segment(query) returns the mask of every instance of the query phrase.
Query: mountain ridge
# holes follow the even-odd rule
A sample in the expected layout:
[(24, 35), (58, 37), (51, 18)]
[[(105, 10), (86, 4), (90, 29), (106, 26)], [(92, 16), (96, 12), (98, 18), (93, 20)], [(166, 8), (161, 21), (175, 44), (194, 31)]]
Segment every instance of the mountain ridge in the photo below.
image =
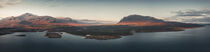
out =
[(165, 21), (161, 19), (158, 19), (154, 17), (149, 16), (135, 15), (130, 15), (128, 16), (127, 16), (121, 19), (120, 22), (116, 23), (119, 25), (123, 25), (138, 26), (171, 26), (176, 27), (174, 26), (179, 27), (185, 27), (190, 26), (188, 27), (195, 26), (201, 26), (197, 24), (188, 23), (176, 22), (169, 21)]
[(82, 25), (84, 24), (80, 24), (77, 20), (70, 19), (72, 18), (67, 18), (63, 19), (49, 16), (40, 16), (29, 13), (26, 13), (19, 16), (17, 16), (13, 17), (15, 16), (5, 18), (1, 20), (0, 19), (1, 22), (0, 27), (14, 27), (27, 26), (31, 26), (38, 25), (36, 26), (40, 25), (51, 26), (56, 25), (60, 26), (58, 25), (64, 26), (62, 25), (69, 26), (77, 26)]

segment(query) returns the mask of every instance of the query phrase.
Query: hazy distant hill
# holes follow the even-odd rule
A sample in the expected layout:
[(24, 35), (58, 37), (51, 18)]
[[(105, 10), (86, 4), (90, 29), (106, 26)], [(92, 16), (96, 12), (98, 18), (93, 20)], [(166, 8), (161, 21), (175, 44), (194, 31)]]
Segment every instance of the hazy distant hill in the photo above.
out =
[(94, 20), (85, 19), (81, 20), (77, 20), (80, 22), (87, 24), (115, 24), (117, 22), (110, 21), (106, 21), (98, 20)]

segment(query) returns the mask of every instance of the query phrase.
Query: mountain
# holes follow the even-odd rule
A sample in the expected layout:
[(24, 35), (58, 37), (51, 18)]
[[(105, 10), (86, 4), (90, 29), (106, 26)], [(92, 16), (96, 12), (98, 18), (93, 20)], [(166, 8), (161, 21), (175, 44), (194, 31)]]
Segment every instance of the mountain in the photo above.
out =
[(119, 25), (124, 25), (139, 26), (161, 26), (176, 27), (188, 27), (186, 28), (196, 27), (203, 26), (198, 24), (185, 23), (177, 22), (165, 21), (160, 19), (156, 19), (155, 17), (146, 16), (136, 15), (130, 15), (126, 17), (125, 17), (121, 20), (120, 21), (118, 24)]
[(26, 27), (39, 26), (56, 26), (54, 25), (63, 26), (79, 26), (84, 24), (80, 24), (77, 20), (74, 20), (70, 18), (66, 17), (61, 17), (63, 18), (59, 17), (44, 16), (40, 16), (29, 13), (24, 13), (26, 14), (23, 14), (19, 16), (13, 17), (15, 16), (5, 18), (1, 20), (0, 21), (0, 27), (24, 27), (22, 26)]
[(163, 20), (157, 19), (153, 17), (148, 16), (136, 15), (130, 15), (126, 17), (124, 17), (121, 21), (120, 19), (120, 23), (123, 22), (139, 22), (139, 21), (143, 22), (147, 21), (156, 22), (165, 22)]
[(165, 25), (165, 21), (163, 20), (157, 19), (153, 17), (148, 16), (134, 15), (130, 15), (126, 17), (125, 17), (121, 20), (120, 21), (118, 24), (123, 25), (128, 25), (141, 26), (160, 26)]

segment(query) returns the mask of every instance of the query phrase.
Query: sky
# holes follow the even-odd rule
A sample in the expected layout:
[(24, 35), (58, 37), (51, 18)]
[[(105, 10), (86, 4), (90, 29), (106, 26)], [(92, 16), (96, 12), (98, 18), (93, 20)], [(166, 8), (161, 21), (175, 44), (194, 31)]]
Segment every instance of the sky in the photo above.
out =
[(170, 20), (186, 22), (193, 22), (197, 20), (204, 21), (201, 19), (204, 19), (209, 18), (209, 21), (207, 20), (204, 22), (210, 22), (210, 7), (210, 1), (206, 0), (0, 0), (0, 17), (2, 18), (10, 16), (16, 16), (20, 15), (24, 13), (32, 13), (38, 15), (46, 15), (56, 17), (69, 17), (75, 19), (86, 19), (95, 20), (114, 21), (118, 21), (124, 17), (129, 15), (138, 14), (136, 15), (151, 16), (159, 19)]

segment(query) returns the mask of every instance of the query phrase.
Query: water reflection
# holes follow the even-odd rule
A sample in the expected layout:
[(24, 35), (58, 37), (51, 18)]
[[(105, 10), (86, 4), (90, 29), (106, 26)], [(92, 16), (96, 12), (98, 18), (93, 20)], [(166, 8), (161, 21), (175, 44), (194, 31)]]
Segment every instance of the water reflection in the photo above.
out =
[(121, 38), (121, 36), (119, 35), (91, 35), (89, 36), (85, 36), (85, 39), (90, 39), (103, 40), (116, 39)]
[(122, 37), (122, 36), (133, 35), (131, 34), (115, 34), (107, 35), (102, 35), (107, 33), (104, 33), (98, 32), (100, 33), (95, 32), (97, 33), (90, 33), (92, 34), (88, 33), (81, 33), (83, 34), (79, 33), (73, 33), (75, 34), (69, 33), (70, 34), (78, 36), (84, 37), (84, 39), (90, 39), (101, 40), (105, 40), (118, 39)]
[(15, 36), (21, 37), (25, 37), (27, 35), (25, 34), (20, 34)]

